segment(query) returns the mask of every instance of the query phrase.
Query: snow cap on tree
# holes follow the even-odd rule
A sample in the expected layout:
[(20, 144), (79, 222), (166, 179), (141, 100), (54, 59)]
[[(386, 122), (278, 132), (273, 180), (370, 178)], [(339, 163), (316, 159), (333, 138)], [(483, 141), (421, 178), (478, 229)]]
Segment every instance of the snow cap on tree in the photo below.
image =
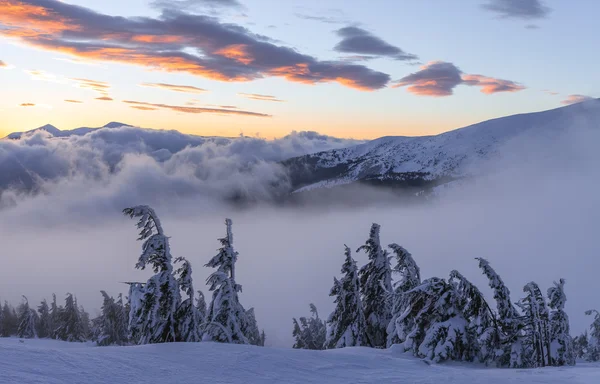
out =
[(23, 296), (23, 302), (19, 307), (18, 328), (17, 335), (21, 338), (37, 338), (37, 333), (36, 326), (38, 321), (38, 317), (36, 311), (30, 308), (27, 297)]

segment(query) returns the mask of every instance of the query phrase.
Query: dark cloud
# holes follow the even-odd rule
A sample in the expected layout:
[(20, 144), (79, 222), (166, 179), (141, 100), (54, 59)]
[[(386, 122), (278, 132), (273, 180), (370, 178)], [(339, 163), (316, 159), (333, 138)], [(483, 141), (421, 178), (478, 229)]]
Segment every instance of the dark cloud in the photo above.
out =
[(102, 14), (83, 7), (73, 5), (56, 0), (5, 0), (0, 3), (0, 23), (5, 27), (0, 30), (0, 35), (16, 39), (21, 42), (38, 48), (55, 51), (90, 60), (116, 62), (141, 65), (148, 68), (173, 72), (184, 72), (221, 81), (247, 81), (267, 77), (281, 77), (291, 81), (312, 84), (323, 82), (337, 82), (346, 86), (363, 90), (375, 90), (385, 87), (390, 79), (389, 75), (371, 69), (362, 65), (355, 65), (337, 61), (322, 61), (288, 47), (277, 45), (239, 25), (221, 22), (213, 17), (188, 13), (173, 9), (164, 9), (158, 18), (142, 17), (129, 18)]
[(389, 57), (398, 60), (418, 60), (417, 56), (403, 51), (403, 50), (386, 42), (380, 38), (363, 29), (352, 26), (339, 29), (336, 33), (343, 39), (333, 48), (339, 52), (363, 55), (382, 56)]
[(191, 93), (201, 93), (208, 91), (205, 89), (187, 85), (178, 85), (162, 83), (142, 83), (141, 86), (165, 89), (178, 92)]
[(545, 5), (542, 0), (487, 0), (489, 1), (481, 6), (488, 11), (494, 12), (505, 18), (536, 19), (541, 19), (547, 17), (551, 11), (551, 9)]
[[(146, 107), (155, 108), (159, 108), (171, 110), (178, 112), (198, 114), (201, 113), (211, 113), (218, 114), (237, 115), (261, 117), (271, 117), (271, 115), (260, 113), (248, 111), (240, 110), (234, 110), (226, 108), (209, 108), (185, 106), (170, 105), (157, 103), (152, 103), (128, 100), (124, 100), (123, 102), (129, 104)], [(141, 109), (146, 110), (143, 108), (136, 108)]]
[(570, 94), (566, 99), (561, 102), (561, 104), (567, 105), (574, 104), (586, 101), (592, 100), (595, 99), (589, 96), (578, 94)]
[(526, 88), (522, 85), (509, 80), (498, 79), (481, 75), (465, 74), (457, 67), (453, 63), (439, 61), (435, 61), (422, 66), (420, 70), (407, 76), (395, 82), (395, 87), (402, 87), (407, 86), (409, 92), (417, 95), (439, 97), (452, 95), (455, 87), (462, 84), (481, 87), (481, 93), (490, 94), (501, 92), (516, 92)]
[(238, 95), (249, 99), (256, 100), (266, 101), (277, 102), (284, 102), (285, 100), (278, 99), (277, 97), (271, 95), (267, 95), (251, 93), (238, 93)]
[(243, 9), (245, 8), (240, 1), (236, 0), (152, 0), (150, 4), (153, 8), (162, 9), (170, 9), (190, 11), (201, 11), (210, 10), (214, 13), (221, 9), (231, 8), (234, 9)]
[(539, 29), (539, 26), (533, 24), (529, 24), (524, 27), (527, 29), (533, 30), (535, 29)]

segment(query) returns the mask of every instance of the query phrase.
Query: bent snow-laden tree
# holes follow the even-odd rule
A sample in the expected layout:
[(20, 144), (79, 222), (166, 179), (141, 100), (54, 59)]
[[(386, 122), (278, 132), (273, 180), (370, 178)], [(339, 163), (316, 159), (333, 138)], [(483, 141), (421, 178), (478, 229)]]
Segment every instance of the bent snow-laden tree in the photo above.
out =
[(265, 346), (262, 344), (261, 335), (260, 331), (259, 331), (255, 315), (254, 308), (251, 308), (246, 311), (246, 321), (245, 328), (243, 332), (246, 336), (248, 340), (249, 344), (259, 346)]
[(58, 316), (56, 332), (56, 338), (61, 340), (73, 342), (86, 342), (87, 337), (81, 315), (80, 310), (77, 305), (77, 301), (72, 294), (68, 293), (65, 300), (65, 307), (60, 310)]
[(145, 284), (131, 284), (130, 289), (130, 327), (136, 343), (141, 344), (172, 342), (177, 341), (176, 318), (181, 298), (178, 284), (173, 274), (172, 257), (170, 251), (169, 238), (165, 235), (159, 219), (154, 210), (148, 206), (143, 205), (124, 209), (122, 213), (132, 218), (139, 218), (137, 225), (140, 231), (138, 240), (143, 240), (142, 251), (135, 268), (143, 270), (149, 265), (155, 273)]
[(565, 279), (560, 279), (558, 283), (554, 282), (554, 287), (550, 287), (547, 292), (549, 300), (549, 306), (552, 310), (550, 314), (550, 342), (553, 351), (551, 357), (552, 365), (556, 366), (569, 365), (575, 365), (575, 359), (573, 350), (572, 339), (570, 335), (570, 328), (568, 314), (563, 310), (567, 299), (564, 290)]
[(544, 298), (538, 285), (534, 282), (529, 282), (522, 290), (528, 295), (518, 303), (524, 314), (524, 340), (523, 344), (524, 354), (524, 365), (528, 367), (542, 367), (551, 364), (550, 359), (551, 350), (550, 345), (549, 322), (549, 314)]
[(38, 320), (37, 312), (34, 309), (30, 308), (27, 297), (23, 296), (23, 303), (19, 306), (18, 315), (19, 313), (18, 321), (19, 325), (18, 326), (17, 336), (21, 338), (37, 338), (37, 332), (36, 328)]
[(51, 336), (53, 327), (51, 321), (50, 308), (46, 300), (47, 299), (43, 299), (37, 309), (39, 316), (38, 326), (37, 329), (38, 337), (42, 338), (46, 338)]
[(320, 319), (316, 306), (311, 303), (310, 305), (311, 317), (307, 319), (306, 317), (300, 317), (299, 321), (293, 318), (293, 322), (294, 326), (293, 330), (293, 334), (295, 341), (293, 348), (298, 349), (320, 350), (325, 349), (326, 333), (326, 323)]
[(391, 305), (389, 296), (392, 291), (391, 276), (391, 269), (387, 251), (383, 250), (380, 243), (380, 226), (373, 222), (370, 232), (369, 238), (366, 243), (357, 249), (357, 252), (366, 251), (369, 262), (359, 270), (361, 292), (365, 316), (367, 324), (367, 333), (369, 342), (372, 347), (383, 348), (386, 346), (386, 331), (391, 318)]
[(227, 342), (239, 344), (248, 344), (249, 340), (243, 331), (247, 328), (246, 312), (239, 301), (238, 294), (243, 288), (235, 282), (235, 266), (238, 254), (233, 247), (232, 223), (231, 219), (226, 219), (226, 237), (219, 239), (221, 246), (217, 253), (205, 266), (218, 269), (207, 278), (209, 290), (213, 292), (212, 299), (208, 312), (207, 321), (204, 328), (204, 338), (210, 340), (221, 342)]
[(392, 271), (400, 276), (395, 283), (392, 298), (391, 320), (387, 328), (387, 346), (389, 347), (394, 344), (399, 344), (405, 341), (407, 336), (414, 327), (413, 317), (403, 317), (403, 321), (399, 321), (407, 307), (405, 293), (413, 289), (421, 284), (420, 269), (409, 252), (404, 248), (394, 243), (389, 245), (396, 257), (396, 264)]
[(192, 278), (192, 268), (190, 263), (186, 258), (179, 257), (174, 261), (183, 263), (176, 271), (178, 284), (181, 290), (186, 293), (188, 297), (180, 303), (177, 313), (176, 319), (177, 329), (177, 337), (178, 341), (187, 342), (197, 342), (201, 340), (200, 327), (201, 320), (198, 312), (198, 308), (194, 305), (194, 290)]
[[(588, 310), (584, 313), (588, 316), (594, 316), (594, 320), (590, 326), (590, 336), (587, 342), (587, 348), (584, 352), (584, 358), (588, 361), (600, 361), (600, 312), (594, 309), (595, 310)], [(587, 333), (586, 338), (587, 340)]]
[(328, 329), (327, 330), (326, 348), (341, 348), (349, 346), (363, 346), (368, 345), (366, 333), (366, 321), (360, 296), (358, 269), (355, 261), (352, 257), (350, 248), (345, 245), (345, 254), (346, 258), (341, 270), (343, 276), (340, 280), (334, 279), (334, 284), (330, 292), (330, 296), (335, 296), (335, 301), (336, 307), (327, 320)]
[(513, 367), (514, 368), (523, 367), (523, 356), (522, 333), (523, 325), (522, 318), (511, 301), (510, 295), (510, 291), (506, 286), (501, 278), (490, 265), (488, 261), (482, 258), (476, 258), (479, 262), (479, 267), (489, 280), (489, 285), (494, 293), (494, 298), (497, 304), (496, 323), (496, 329), (493, 330), (493, 336), (486, 339), (486, 350), (496, 352), (492, 355), (488, 355), (488, 358), (484, 362), (488, 364), (495, 360), (497, 366)]

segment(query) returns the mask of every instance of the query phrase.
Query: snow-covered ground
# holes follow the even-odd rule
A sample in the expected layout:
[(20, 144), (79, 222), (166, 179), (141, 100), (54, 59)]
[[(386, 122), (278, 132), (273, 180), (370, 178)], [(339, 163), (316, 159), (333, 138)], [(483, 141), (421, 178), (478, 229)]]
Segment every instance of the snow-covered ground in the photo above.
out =
[(537, 383), (600, 384), (600, 364), (580, 364), (574, 367), (534, 369), (522, 370), (486, 368), (475, 365), (428, 365), (396, 350), (377, 350), (365, 348), (348, 348), (339, 350), (317, 351), (268, 348), (210, 343), (180, 343), (124, 347), (94, 347), (88, 344), (70, 343), (51, 340), (26, 340), (22, 343), (16, 338), (0, 339), (0, 383), (39, 384), (76, 383), (96, 384), (101, 383), (119, 384), (152, 383), (275, 383), (279, 384), (308, 383), (330, 384), (335, 383), (441, 383), (445, 384), (458, 383), (464, 384), (481, 383), (491, 384), (502, 383)]

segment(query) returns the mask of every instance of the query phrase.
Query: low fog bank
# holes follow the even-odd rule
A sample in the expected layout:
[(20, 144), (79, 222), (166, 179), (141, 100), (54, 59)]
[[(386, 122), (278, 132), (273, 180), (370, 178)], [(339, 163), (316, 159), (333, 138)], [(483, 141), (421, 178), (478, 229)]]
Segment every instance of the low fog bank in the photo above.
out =
[[(513, 302), (523, 296), (522, 287), (531, 280), (536, 281), (544, 291), (561, 277), (566, 279), (567, 307), (573, 334), (578, 334), (592, 321), (582, 313), (587, 309), (600, 307), (597, 291), (600, 245), (597, 240), (600, 214), (600, 154), (595, 148), (600, 139), (600, 130), (586, 124), (546, 138), (528, 137), (509, 143), (502, 156), (478, 170), (481, 176), (440, 191), (435, 199), (425, 204), (407, 206), (396, 204), (369, 189), (354, 188), (361, 200), (372, 199), (371, 205), (309, 204), (297, 207), (276, 207), (264, 204), (241, 210), (220, 204), (217, 199), (196, 194), (181, 198), (176, 194), (156, 194), (150, 174), (133, 172), (127, 177), (111, 181), (109, 189), (65, 187), (44, 195), (24, 200), (11, 209), (0, 212), (0, 231), (3, 241), (3, 264), (0, 270), (0, 297), (16, 304), (24, 293), (34, 302), (55, 292), (62, 298), (65, 292), (75, 292), (81, 304), (93, 314), (101, 305), (101, 288), (112, 294), (127, 291), (121, 281), (145, 280), (150, 272), (134, 270), (134, 266), (141, 248), (133, 221), (121, 215), (116, 206), (147, 203), (151, 199), (171, 240), (173, 256), (186, 256), (193, 263), (195, 287), (207, 293), (204, 282), (211, 270), (203, 267), (219, 246), (217, 239), (225, 234), (224, 217), (233, 218), (234, 243), (239, 255), (236, 279), (244, 287), (240, 299), (246, 308), (255, 307), (259, 326), (265, 328), (269, 345), (291, 346), (292, 317), (308, 315), (308, 303), (314, 302), (325, 319), (334, 306), (329, 291), (343, 261), (344, 243), (354, 249), (366, 241), (372, 221), (381, 224), (382, 244), (399, 243), (411, 252), (421, 267), (422, 277), (445, 277), (455, 268), (480, 287), (493, 303), (487, 281), (478, 269), (475, 257), (486, 257), (511, 289)], [(131, 179), (149, 186), (131, 195)], [(354, 255), (360, 265), (366, 261), (365, 254)], [(113, 200), (114, 190), (121, 191), (122, 200)]]

